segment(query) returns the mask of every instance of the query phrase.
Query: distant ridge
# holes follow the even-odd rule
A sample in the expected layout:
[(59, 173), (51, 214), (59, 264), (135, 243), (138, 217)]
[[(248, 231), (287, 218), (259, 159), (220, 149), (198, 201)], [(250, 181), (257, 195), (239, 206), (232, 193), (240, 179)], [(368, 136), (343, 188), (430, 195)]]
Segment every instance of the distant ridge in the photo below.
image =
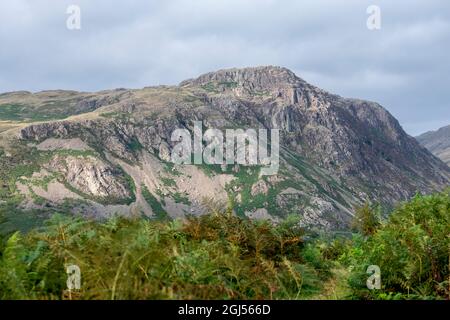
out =
[(419, 143), (430, 151), (436, 156), (438, 157), (448, 165), (450, 166), (450, 125), (448, 125), (439, 129), (435, 131), (430, 131), (423, 134), (415, 138), (419, 141)]

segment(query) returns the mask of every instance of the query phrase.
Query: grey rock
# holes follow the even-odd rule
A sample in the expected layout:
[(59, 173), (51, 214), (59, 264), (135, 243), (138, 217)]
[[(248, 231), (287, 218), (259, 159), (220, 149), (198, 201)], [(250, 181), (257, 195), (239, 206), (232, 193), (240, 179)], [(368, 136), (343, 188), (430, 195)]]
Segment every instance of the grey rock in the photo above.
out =
[[(186, 128), (192, 131), (194, 121), (203, 121), (204, 127), (225, 128), (250, 128), (281, 129), (281, 169), (277, 176), (269, 177), (265, 186), (257, 184), (249, 187), (252, 196), (258, 193), (269, 194), (269, 190), (285, 189), (286, 184), (295, 185), (299, 193), (276, 196), (277, 211), (267, 213), (282, 216), (293, 211), (303, 216), (308, 224), (316, 224), (329, 228), (339, 228), (347, 226), (354, 206), (368, 199), (379, 202), (387, 207), (413, 196), (416, 192), (429, 193), (450, 185), (450, 168), (403, 131), (397, 120), (386, 109), (374, 102), (344, 98), (312, 86), (287, 69), (272, 66), (251, 68), (222, 70), (184, 81), (177, 87), (164, 86), (132, 90), (121, 90), (114, 95), (104, 95), (97, 101), (93, 95), (85, 107), (90, 110), (101, 105), (102, 112), (115, 115), (107, 118), (95, 114), (82, 120), (72, 119), (29, 125), (21, 130), (20, 137), (24, 140), (41, 141), (48, 138), (79, 138), (100, 153), (106, 152), (131, 164), (140, 165), (141, 152), (146, 151), (167, 161), (174, 144), (170, 139), (172, 131), (178, 128)], [(76, 160), (71, 166), (70, 173), (66, 172), (66, 177), (75, 185), (92, 194), (118, 194), (126, 197), (125, 186), (114, 181), (112, 171), (101, 164)], [(246, 186), (235, 186), (232, 196), (241, 199)], [(236, 176), (242, 174), (243, 166), (235, 166), (233, 171)], [(81, 172), (81, 178), (77, 178), (75, 172)], [(114, 192), (108, 191), (112, 184)], [(83, 174), (83, 168), (90, 168)]]
[(436, 156), (446, 163), (446, 164), (450, 166), (450, 124), (449, 126), (443, 127), (435, 131), (427, 132), (417, 137), (416, 138), (422, 146), (426, 148)]

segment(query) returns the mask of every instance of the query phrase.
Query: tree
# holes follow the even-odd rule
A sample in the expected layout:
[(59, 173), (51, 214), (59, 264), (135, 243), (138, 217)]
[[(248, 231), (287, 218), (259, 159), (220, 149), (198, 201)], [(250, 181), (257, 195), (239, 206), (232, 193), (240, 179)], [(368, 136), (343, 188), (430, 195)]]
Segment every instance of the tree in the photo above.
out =
[(355, 215), (352, 222), (352, 229), (364, 235), (365, 236), (369, 236), (374, 234), (379, 227), (381, 223), (380, 222), (380, 207), (372, 205), (367, 201), (363, 206), (357, 207), (355, 210)]

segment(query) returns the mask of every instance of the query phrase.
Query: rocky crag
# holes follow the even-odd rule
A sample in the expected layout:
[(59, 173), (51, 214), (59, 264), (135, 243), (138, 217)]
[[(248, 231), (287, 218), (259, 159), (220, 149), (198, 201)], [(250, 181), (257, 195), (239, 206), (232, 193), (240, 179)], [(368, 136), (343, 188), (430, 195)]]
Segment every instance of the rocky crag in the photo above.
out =
[[(367, 200), (379, 202), (386, 208), (419, 192), (428, 193), (450, 185), (450, 168), (405, 133), (394, 117), (377, 103), (341, 97), (312, 86), (287, 69), (279, 67), (257, 67), (253, 68), (222, 70), (184, 81), (177, 86), (159, 86), (135, 90), (121, 89), (91, 93), (80, 93), (71, 91), (17, 92), (0, 95), (0, 145), (3, 162), (28, 161), (35, 168), (24, 176), (18, 177), (8, 192), (21, 195), (20, 207), (26, 210), (64, 205), (72, 211), (102, 217), (114, 214), (176, 217), (207, 212), (213, 206), (224, 206), (231, 203), (236, 214), (277, 221), (291, 214), (301, 215), (303, 224), (333, 229), (346, 228), (353, 214), (353, 208)], [(170, 162), (170, 154), (176, 142), (171, 141), (171, 133), (178, 128), (193, 130), (194, 121), (202, 121), (205, 128), (280, 129), (280, 169), (277, 175), (261, 176), (259, 166), (227, 165), (175, 165)], [(58, 198), (44, 191), (50, 187), (59, 189)]]

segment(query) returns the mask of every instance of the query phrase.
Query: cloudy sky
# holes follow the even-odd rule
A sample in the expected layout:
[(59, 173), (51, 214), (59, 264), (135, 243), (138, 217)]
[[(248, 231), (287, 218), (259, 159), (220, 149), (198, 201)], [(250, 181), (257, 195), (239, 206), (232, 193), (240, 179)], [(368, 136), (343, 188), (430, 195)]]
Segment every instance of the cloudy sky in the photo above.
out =
[[(135, 0), (120, 1), (94, 0), (1, 0), (0, 5), (0, 92), (23, 90), (69, 89), (91, 91), (120, 87), (135, 88), (160, 84), (174, 84), (202, 73), (222, 68), (267, 65), (285, 66), (310, 83), (342, 96), (361, 98), (379, 102), (397, 118), (408, 133), (414, 135), (450, 124), (450, 2), (446, 0), (310, 0), (167, 0), (163, 1)], [(381, 8), (381, 30), (371, 30), (366, 27), (367, 7), (375, 4)], [(81, 10), (81, 30), (69, 30), (66, 26), (68, 5), (78, 5)]]

